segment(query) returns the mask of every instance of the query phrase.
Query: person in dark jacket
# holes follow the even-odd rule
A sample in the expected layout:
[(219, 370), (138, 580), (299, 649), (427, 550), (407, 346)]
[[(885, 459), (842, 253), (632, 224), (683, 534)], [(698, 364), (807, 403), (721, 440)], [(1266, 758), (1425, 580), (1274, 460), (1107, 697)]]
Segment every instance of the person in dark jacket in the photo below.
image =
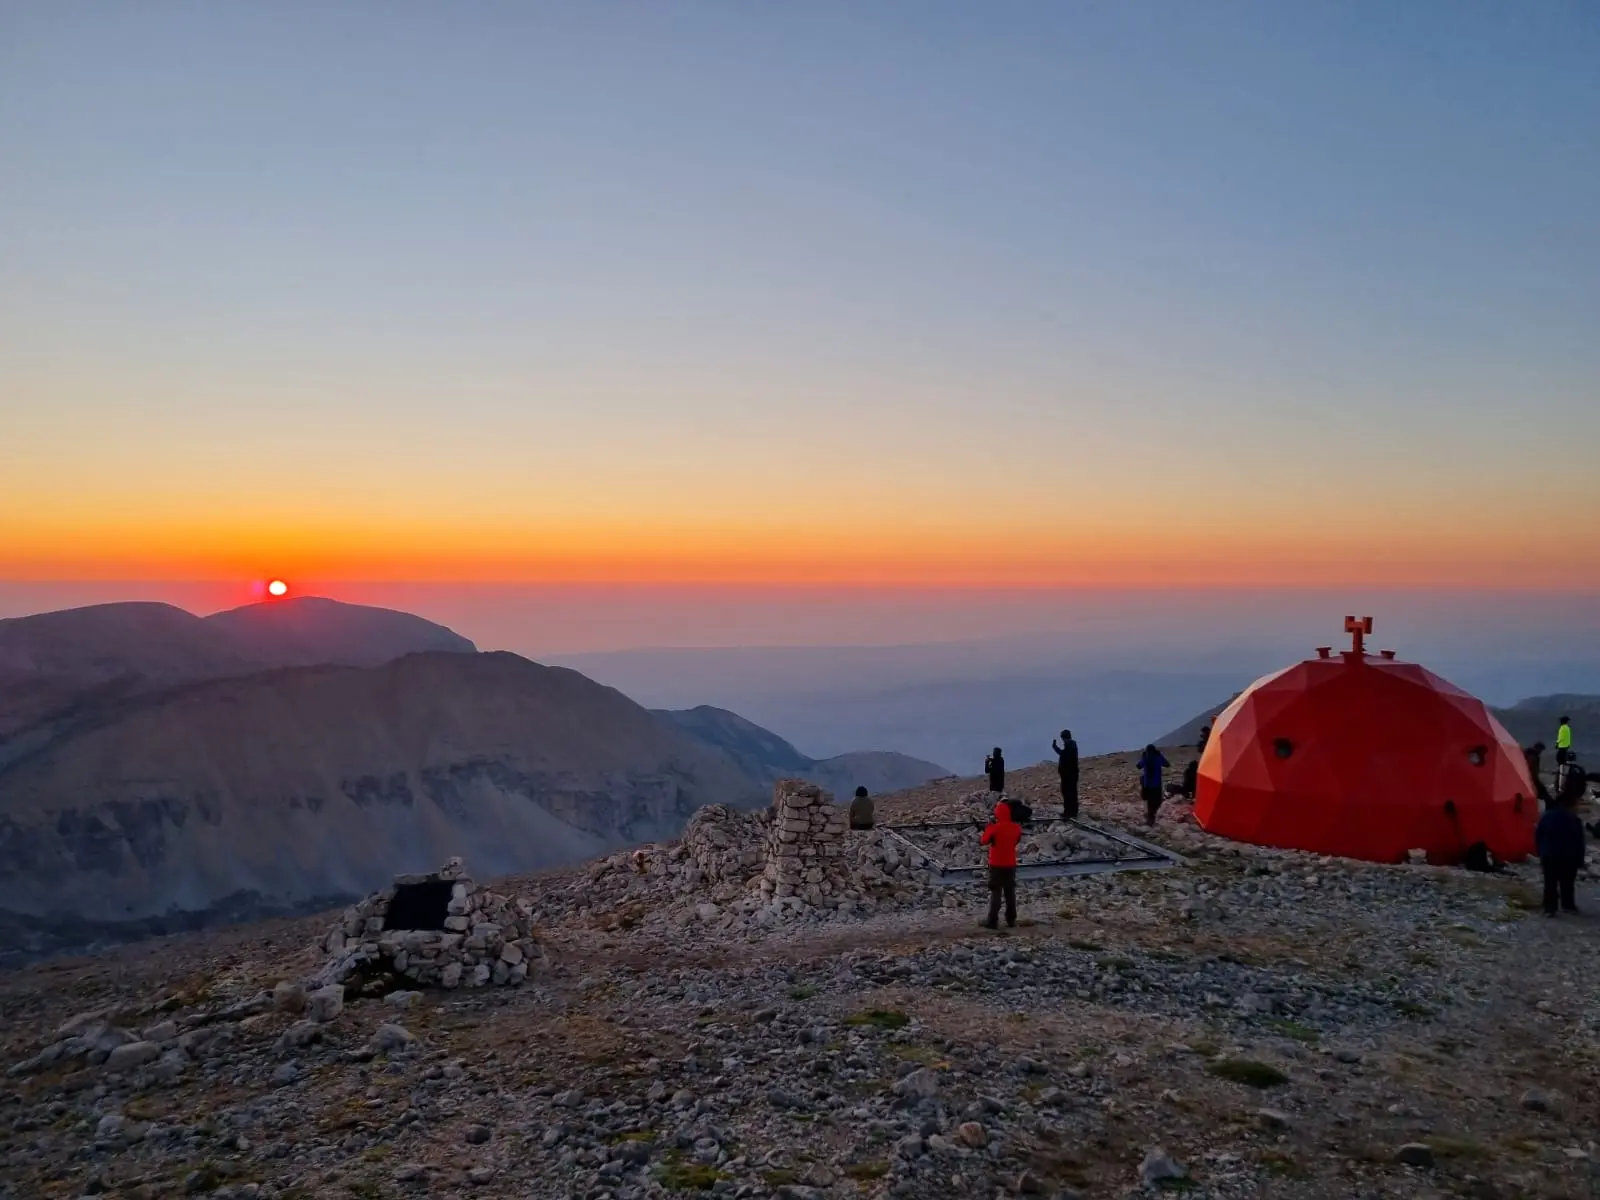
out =
[(1542, 741), (1536, 741), (1533, 745), (1523, 748), (1525, 762), (1532, 782), (1539, 800), (1548, 806), (1551, 799), (1550, 794), (1544, 785), (1541, 778), (1542, 762), (1542, 755), (1546, 748)]
[(1164, 798), (1162, 784), (1162, 772), (1171, 765), (1153, 744), (1148, 744), (1136, 765), (1141, 774), (1141, 794), (1147, 809), (1147, 826), (1154, 826), (1157, 814)]
[(1069, 729), (1062, 729), (1059, 743), (1052, 741), (1052, 748), (1057, 755), (1064, 819), (1076, 819), (1079, 811), (1078, 789), (1080, 768), (1078, 747)]
[(992, 821), (983, 831), (979, 844), (988, 847), (988, 875), (990, 894), (990, 906), (985, 926), (990, 929), (997, 929), (1002, 898), (1005, 906), (1007, 927), (1014, 927), (1016, 923), (1016, 882), (1017, 848), (1022, 836), (1022, 827), (1013, 819), (1010, 806), (1004, 801), (995, 804)]
[(993, 749), (992, 754), (985, 759), (984, 769), (988, 777), (990, 791), (996, 793), (1004, 793), (1005, 785), (1005, 765), (1002, 749), (998, 746)]
[(1558, 897), (1561, 909), (1574, 913), (1578, 912), (1575, 900), (1575, 882), (1577, 873), (1584, 861), (1585, 847), (1584, 831), (1582, 823), (1572, 808), (1558, 801), (1546, 809), (1536, 828), (1536, 844), (1543, 874), (1543, 906), (1546, 917), (1556, 917)]
[(1196, 759), (1202, 759), (1210, 739), (1213, 728), (1209, 725), (1203, 725), (1200, 731), (1197, 742), (1196, 753)]
[(874, 823), (874, 804), (865, 786), (858, 786), (855, 790), (854, 797), (849, 809), (849, 825), (852, 830), (872, 830)]
[(1557, 805), (1575, 809), (1584, 799), (1589, 780), (1586, 770), (1578, 761), (1576, 754), (1571, 754), (1558, 772), (1556, 800)]
[(1180, 793), (1184, 800), (1192, 804), (1195, 799), (1198, 777), (1198, 760), (1191, 760), (1185, 767), (1182, 777)]

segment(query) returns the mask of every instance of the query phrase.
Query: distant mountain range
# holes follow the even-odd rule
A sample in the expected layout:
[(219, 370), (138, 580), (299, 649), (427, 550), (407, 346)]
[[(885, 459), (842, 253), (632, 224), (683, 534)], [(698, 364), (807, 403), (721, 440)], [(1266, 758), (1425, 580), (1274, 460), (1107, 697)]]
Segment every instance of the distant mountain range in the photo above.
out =
[(880, 751), (857, 751), (822, 759), (811, 759), (776, 734), (732, 712), (708, 705), (686, 710), (656, 710), (656, 715), (673, 723), (702, 742), (726, 753), (750, 776), (768, 783), (787, 777), (802, 778), (826, 788), (838, 798), (849, 798), (858, 786), (866, 786), (871, 793), (900, 791), (952, 773), (935, 763), (894, 752)]
[(383, 885), (394, 873), (429, 868), (457, 853), (485, 877), (561, 865), (623, 845), (673, 836), (701, 804), (764, 805), (775, 778), (797, 774), (835, 790), (892, 790), (947, 773), (941, 767), (895, 754), (865, 752), (818, 761), (734, 713), (708, 709), (658, 714), (571, 669), (542, 666), (508, 653), (481, 654), (465, 637), (409, 614), (315, 599), (270, 602), (203, 618), (160, 604), (108, 605), (0, 621), (0, 958), (228, 919), (325, 906)]

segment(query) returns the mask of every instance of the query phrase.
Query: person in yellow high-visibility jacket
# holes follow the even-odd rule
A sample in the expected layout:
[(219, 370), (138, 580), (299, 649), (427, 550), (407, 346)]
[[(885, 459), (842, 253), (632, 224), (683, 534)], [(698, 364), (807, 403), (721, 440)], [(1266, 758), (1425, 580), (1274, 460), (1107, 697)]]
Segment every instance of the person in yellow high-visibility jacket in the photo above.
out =
[(1569, 716), (1563, 715), (1559, 721), (1556, 742), (1556, 763), (1558, 768), (1566, 763), (1571, 756), (1572, 740), (1572, 734)]

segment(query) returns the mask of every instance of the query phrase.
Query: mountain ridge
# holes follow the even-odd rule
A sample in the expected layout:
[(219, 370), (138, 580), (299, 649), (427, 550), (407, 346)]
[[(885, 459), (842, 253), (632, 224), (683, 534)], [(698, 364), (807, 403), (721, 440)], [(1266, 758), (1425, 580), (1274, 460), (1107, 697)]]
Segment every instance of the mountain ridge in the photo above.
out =
[(725, 752), (751, 776), (769, 783), (785, 777), (798, 777), (822, 786), (837, 798), (849, 798), (857, 786), (866, 786), (870, 792), (896, 791), (952, 775), (949, 770), (935, 763), (892, 751), (855, 751), (818, 759), (806, 755), (781, 736), (736, 713), (709, 704), (681, 710), (651, 709), (658, 717), (670, 721), (707, 744)]

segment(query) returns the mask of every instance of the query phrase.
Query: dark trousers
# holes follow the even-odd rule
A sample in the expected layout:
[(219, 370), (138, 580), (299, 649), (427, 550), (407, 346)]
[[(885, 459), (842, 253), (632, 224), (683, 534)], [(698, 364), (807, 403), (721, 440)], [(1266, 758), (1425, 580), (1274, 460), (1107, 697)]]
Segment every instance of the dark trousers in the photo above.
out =
[(1576, 911), (1575, 896), (1575, 886), (1576, 876), (1581, 864), (1577, 859), (1541, 859), (1543, 875), (1543, 908), (1546, 913), (1553, 914), (1557, 911), (1558, 894), (1561, 908), (1567, 911)]
[(1140, 790), (1147, 809), (1147, 825), (1153, 826), (1156, 822), (1157, 813), (1163, 802), (1164, 798), (1162, 787), (1158, 785), (1154, 787), (1145, 787)]
[(997, 927), (998, 918), (1003, 898), (1006, 912), (1006, 922), (1008, 926), (1015, 926), (1017, 910), (1016, 899), (1016, 867), (996, 867), (990, 866), (989, 871), (990, 906), (986, 925), (991, 929)]
[(1078, 785), (1078, 777), (1074, 775), (1061, 775), (1060, 783), (1063, 807), (1063, 816), (1067, 819), (1076, 819), (1079, 812)]
[(1555, 752), (1555, 763), (1558, 768), (1569, 760), (1570, 754), (1570, 750), (1559, 748)]
[(1005, 789), (1005, 777), (1003, 773), (990, 773), (989, 778), (989, 791), (996, 793), (1003, 793)]

